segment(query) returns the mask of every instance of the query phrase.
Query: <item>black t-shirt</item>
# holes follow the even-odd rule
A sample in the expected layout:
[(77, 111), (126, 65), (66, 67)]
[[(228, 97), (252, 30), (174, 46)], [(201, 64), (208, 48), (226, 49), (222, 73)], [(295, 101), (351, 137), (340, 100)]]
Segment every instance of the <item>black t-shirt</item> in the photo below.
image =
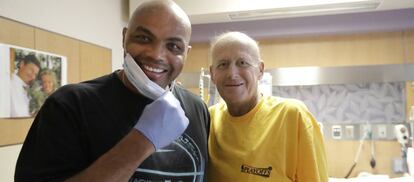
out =
[[(86, 168), (123, 138), (134, 126), (138, 120), (145, 106), (153, 100), (132, 92), (125, 87), (115, 73), (82, 83), (63, 86), (48, 98), (34, 120), (24, 143), (17, 162), (15, 176), (15, 181), (61, 181), (78, 173)], [(207, 147), (207, 139), (209, 126), (209, 117), (207, 107), (198, 97), (178, 86), (174, 86), (173, 93), (180, 102), (190, 122), (184, 134), (168, 146), (154, 153), (141, 164), (133, 175), (130, 181), (202, 181), (208, 154)]]

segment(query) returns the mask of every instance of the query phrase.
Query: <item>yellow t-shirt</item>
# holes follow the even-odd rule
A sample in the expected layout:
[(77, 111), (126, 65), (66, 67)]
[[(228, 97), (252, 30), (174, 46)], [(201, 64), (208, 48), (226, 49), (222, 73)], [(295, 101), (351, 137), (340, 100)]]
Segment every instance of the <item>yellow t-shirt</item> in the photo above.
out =
[(225, 103), (222, 102), (209, 108), (211, 119), (210, 134), (208, 143), (209, 149), (209, 163), (207, 171), (207, 180), (211, 182), (226, 181), (248, 181), (307, 182), (328, 182), (326, 157), (323, 138), (319, 127), (315, 119), (302, 102), (294, 99), (286, 99), (278, 97), (268, 96), (263, 96), (255, 107), (245, 115), (238, 117), (234, 117), (229, 114)]

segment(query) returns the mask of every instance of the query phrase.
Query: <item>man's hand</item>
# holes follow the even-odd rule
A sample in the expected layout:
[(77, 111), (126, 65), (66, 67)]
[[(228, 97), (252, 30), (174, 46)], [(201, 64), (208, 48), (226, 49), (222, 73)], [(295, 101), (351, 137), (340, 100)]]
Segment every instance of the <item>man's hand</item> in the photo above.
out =
[(180, 105), (180, 103), (173, 95), (170, 91), (168, 91), (162, 95), (162, 96), (145, 107), (141, 116), (134, 128), (141, 132), (154, 146), (156, 150), (166, 146), (176, 139), (184, 132), (188, 125), (189, 121)]

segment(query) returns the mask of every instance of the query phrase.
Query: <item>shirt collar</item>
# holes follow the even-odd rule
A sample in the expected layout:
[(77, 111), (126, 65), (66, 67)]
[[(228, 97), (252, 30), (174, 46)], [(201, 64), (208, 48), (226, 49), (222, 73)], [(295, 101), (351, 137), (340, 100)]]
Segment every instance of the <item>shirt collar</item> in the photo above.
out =
[(18, 73), (14, 74), (13, 75), (13, 79), (17, 81), (17, 83), (21, 84), (22, 85), (24, 86), (22, 87), (28, 87), (29, 85), (24, 82), (17, 74)]

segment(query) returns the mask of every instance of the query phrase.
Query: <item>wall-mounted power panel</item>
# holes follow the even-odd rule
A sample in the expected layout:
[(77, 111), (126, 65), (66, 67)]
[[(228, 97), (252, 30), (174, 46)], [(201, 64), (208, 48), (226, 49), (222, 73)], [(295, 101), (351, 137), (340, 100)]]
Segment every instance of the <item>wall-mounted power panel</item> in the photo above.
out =
[(382, 123), (368, 124), (353, 124), (349, 123), (341, 124), (334, 124), (324, 123), (324, 134), (325, 138), (333, 139), (338, 140), (359, 140), (365, 136), (366, 141), (370, 139), (376, 140), (395, 140), (396, 138), (394, 128), (397, 124)]
[(344, 139), (351, 139), (349, 140), (355, 139), (355, 126), (353, 125), (345, 125), (344, 132)]
[(338, 139), (342, 139), (342, 129), (341, 125), (332, 125), (332, 131), (331, 129), (332, 134), (332, 138), (335, 139), (340, 140)]

